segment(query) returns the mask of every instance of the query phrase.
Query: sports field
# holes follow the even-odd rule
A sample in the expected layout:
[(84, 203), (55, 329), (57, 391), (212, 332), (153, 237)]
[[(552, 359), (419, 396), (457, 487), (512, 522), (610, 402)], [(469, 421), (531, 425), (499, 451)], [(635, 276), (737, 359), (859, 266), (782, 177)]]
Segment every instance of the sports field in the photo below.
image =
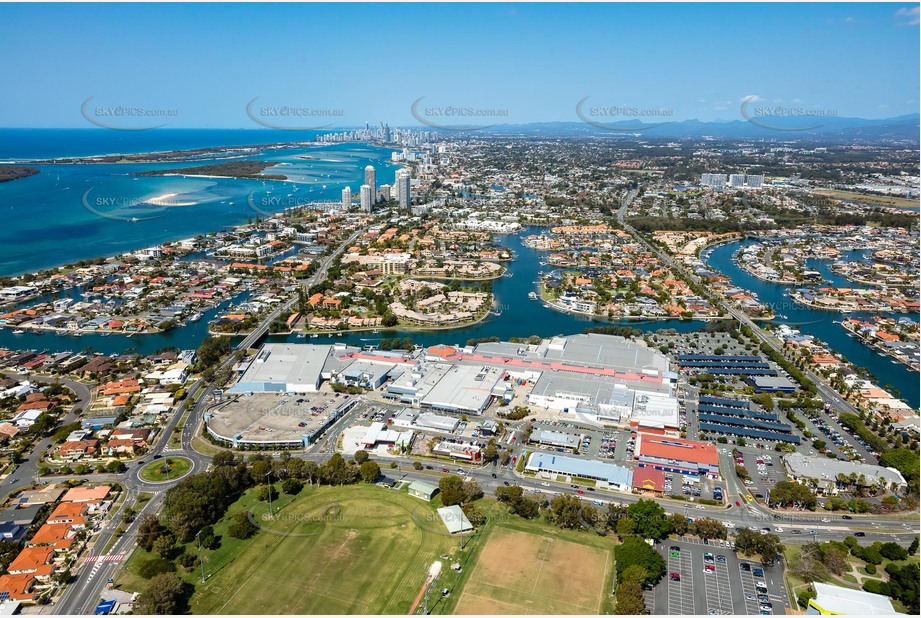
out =
[(406, 614), (424, 582), (428, 566), (442, 554), (453, 552), (457, 542), (447, 535), (425, 530), (415, 522), (435, 512), (430, 505), (406, 494), (377, 487), (360, 486), (307, 488), (302, 495), (278, 512), (273, 520), (263, 519), (261, 506), (255, 517), (263, 529), (252, 539), (241, 542), (234, 557), (209, 577), (205, 584), (196, 583), (196, 592), (191, 599), (193, 614)]
[(609, 551), (551, 537), (497, 527), (492, 530), (457, 603), (455, 614), (600, 614), (605, 585), (613, 559)]

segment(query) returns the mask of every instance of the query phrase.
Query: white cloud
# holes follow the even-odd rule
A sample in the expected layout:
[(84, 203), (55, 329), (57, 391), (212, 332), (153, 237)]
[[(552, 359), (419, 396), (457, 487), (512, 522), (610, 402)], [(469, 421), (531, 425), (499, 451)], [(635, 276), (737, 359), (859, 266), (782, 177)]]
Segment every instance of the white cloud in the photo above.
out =
[(896, 11), (895, 15), (897, 19), (897, 24), (905, 26), (918, 26), (921, 22), (921, 7), (916, 6), (911, 8), (902, 8)]

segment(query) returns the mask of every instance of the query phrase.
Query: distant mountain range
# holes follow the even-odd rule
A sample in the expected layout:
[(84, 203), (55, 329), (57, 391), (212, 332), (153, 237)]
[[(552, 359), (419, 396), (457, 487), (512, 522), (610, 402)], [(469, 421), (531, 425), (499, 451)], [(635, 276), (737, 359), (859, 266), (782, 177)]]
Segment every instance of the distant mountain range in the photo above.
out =
[(548, 122), (521, 124), (500, 124), (478, 130), (470, 133), (536, 136), (592, 136), (607, 135), (612, 136), (660, 138), (771, 139), (786, 141), (818, 140), (823, 142), (918, 141), (921, 128), (921, 114), (910, 114), (886, 119), (870, 119), (834, 117), (752, 116), (752, 120), (743, 120), (704, 122), (697, 120), (669, 121), (658, 123), (635, 120), (578, 122)]

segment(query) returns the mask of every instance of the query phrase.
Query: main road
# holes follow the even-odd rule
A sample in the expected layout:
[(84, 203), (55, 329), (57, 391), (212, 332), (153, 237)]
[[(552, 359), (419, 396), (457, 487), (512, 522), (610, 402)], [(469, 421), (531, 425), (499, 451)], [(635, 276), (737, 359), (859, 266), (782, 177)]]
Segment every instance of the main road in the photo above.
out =
[[(124, 505), (133, 504), (140, 492), (153, 493), (154, 497), (146, 503), (135, 519), (117, 539), (106, 555), (127, 554), (134, 548), (138, 528), (145, 515), (158, 513), (165, 491), (176, 482), (150, 483), (140, 478), (140, 470), (147, 463), (163, 456), (175, 429), (185, 416), (185, 422), (181, 431), (181, 447), (173, 454), (193, 461), (190, 474), (206, 470), (210, 463), (210, 458), (199, 453), (191, 445), (208, 402), (213, 383), (200, 379), (189, 388), (186, 398), (163, 429), (157, 443), (146, 456), (140, 459), (123, 475), (92, 475), (81, 477), (101, 481), (113, 481), (121, 483), (127, 493)], [(118, 562), (104, 561), (77, 566), (76, 577), (66, 588), (55, 608), (55, 614), (91, 614), (102, 590), (119, 566)], [(263, 318), (258, 327), (239, 342), (236, 350), (246, 350), (255, 346), (268, 332), (269, 324), (281, 315), (289, 311), (297, 301), (296, 296)], [(300, 286), (309, 287), (324, 280), (334, 259), (366, 230), (361, 226), (320, 262), (319, 269)], [(98, 555), (111, 541), (122, 521), (122, 508), (102, 523), (92, 544), (91, 555)], [(22, 473), (30, 478), (37, 477), (37, 461), (40, 453), (49, 447), (50, 441), (46, 439), (23, 464)], [(85, 385), (67, 380), (60, 381), (76, 392), (79, 402), (89, 401), (90, 391)], [(216, 374), (236, 363), (236, 354), (231, 354), (217, 366)], [(3, 489), (7, 494), (13, 488), (10, 484), (4, 484)]]
[[(617, 222), (637, 240), (643, 244), (651, 251), (672, 268), (679, 272), (688, 280), (700, 286), (701, 280), (669, 255), (657, 247), (648, 242), (635, 228), (625, 221), (626, 211), (637, 195), (637, 190), (632, 190), (623, 201), (621, 207), (616, 214)], [(721, 296), (714, 299), (725, 313), (740, 323), (748, 326), (758, 339), (783, 356), (784, 350), (781, 342), (762, 329), (743, 312), (731, 306)], [(810, 370), (805, 368), (804, 374), (815, 383), (819, 395), (826, 403), (833, 404), (839, 409), (846, 412), (859, 413), (857, 408), (843, 398), (820, 377)]]
[[(822, 539), (840, 538), (853, 528), (865, 531), (865, 541), (891, 540), (907, 543), (918, 533), (912, 525), (877, 516), (856, 516), (850, 521), (831, 521), (831, 515), (778, 514), (756, 503), (742, 503), (742, 507), (717, 508), (711, 507), (697, 508), (693, 505), (672, 500), (660, 500), (666, 513), (679, 513), (688, 517), (710, 516), (734, 527), (783, 528), (777, 534), (787, 541), (810, 538), (809, 531), (815, 531), (815, 537)], [(141, 491), (154, 494), (123, 534), (116, 539), (108, 554), (130, 553), (135, 544), (138, 527), (144, 515), (159, 512), (166, 489), (176, 483), (151, 484), (139, 478), (139, 470), (146, 463), (163, 454), (174, 430), (182, 418), (186, 417), (181, 433), (181, 447), (174, 454), (192, 459), (194, 472), (206, 470), (211, 459), (192, 449), (192, 441), (201, 422), (213, 385), (200, 380), (190, 388), (188, 397), (165, 428), (155, 448), (124, 475), (88, 475), (95, 480), (123, 482), (129, 495), (124, 504), (131, 504)], [(604, 507), (609, 503), (628, 504), (638, 501), (642, 496), (597, 490), (576, 494), (579, 490), (567, 484), (546, 481), (518, 474), (510, 467), (488, 466), (484, 468), (464, 466), (465, 473), (477, 479), (484, 491), (490, 495), (497, 487), (507, 484), (519, 485), (535, 498), (549, 498), (562, 493), (571, 493)], [(54, 611), (59, 614), (91, 614), (104, 586), (121, 564), (117, 562), (100, 562), (96, 566), (86, 565), (79, 571), (75, 580), (66, 589)], [(443, 475), (441, 463), (429, 470), (417, 470), (405, 467), (411, 460), (399, 459), (398, 470), (384, 469), (384, 474), (391, 474), (395, 479), (436, 481)], [(267, 316), (258, 328), (242, 340), (236, 347), (240, 350), (252, 349), (267, 332), (270, 322), (290, 309), (295, 301), (290, 301)], [(121, 521), (120, 511), (103, 524), (94, 543), (94, 555), (111, 542)], [(323, 280), (335, 256), (363, 232), (360, 228), (322, 262), (320, 268), (304, 285), (310, 285)], [(319, 463), (330, 456), (322, 441), (309, 451), (296, 456)], [(744, 488), (735, 486), (728, 479), (727, 494), (744, 494)], [(232, 354), (218, 366), (219, 370), (230, 366), (237, 360)], [(654, 248), (649, 247), (669, 263), (675, 263)], [(516, 443), (517, 456), (522, 457), (521, 447)], [(723, 449), (721, 458), (729, 457), (727, 449)], [(636, 231), (624, 226), (645, 243)], [(794, 529), (803, 531), (800, 535), (793, 534)], [(622, 222), (623, 208), (617, 219)], [(731, 469), (731, 461), (723, 461)]]

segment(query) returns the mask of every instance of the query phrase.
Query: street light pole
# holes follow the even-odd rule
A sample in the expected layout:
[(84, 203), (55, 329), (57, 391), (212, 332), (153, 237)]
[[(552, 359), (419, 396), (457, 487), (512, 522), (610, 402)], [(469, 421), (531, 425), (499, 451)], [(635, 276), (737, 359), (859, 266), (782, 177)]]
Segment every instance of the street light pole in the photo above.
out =
[(203, 584), (205, 580), (204, 564), (202, 558), (200, 535), (202, 530), (199, 530), (197, 534), (196, 533), (196, 538), (198, 546), (198, 551), (199, 559), (201, 567), (201, 580)]
[(269, 492), (268, 497), (269, 495), (270, 518), (274, 519), (274, 515), (272, 505), (272, 499), (273, 487), (271, 483), (271, 475), (272, 473), (270, 469), (266, 476), (269, 480)]

